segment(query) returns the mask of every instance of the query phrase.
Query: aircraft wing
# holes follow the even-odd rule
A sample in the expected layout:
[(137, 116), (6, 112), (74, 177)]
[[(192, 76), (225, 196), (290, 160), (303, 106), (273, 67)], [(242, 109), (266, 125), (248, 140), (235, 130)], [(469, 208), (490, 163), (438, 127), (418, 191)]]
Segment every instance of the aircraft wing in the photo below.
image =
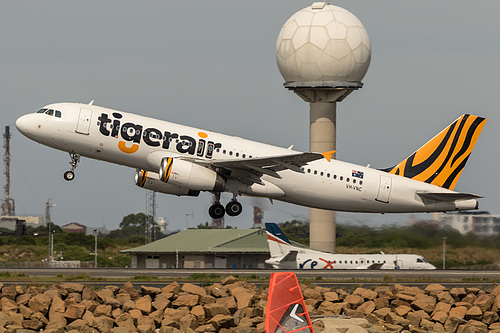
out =
[[(233, 171), (236, 175), (241, 174), (241, 178), (245, 178), (245, 173), (257, 176), (259, 178), (263, 175), (267, 175), (276, 178), (281, 178), (277, 171), (290, 170), (297, 172), (304, 173), (304, 171), (300, 168), (310, 162), (325, 158), (330, 159), (332, 152), (322, 154), (316, 153), (303, 153), (252, 158), (245, 160), (240, 159), (201, 161), (197, 160), (196, 163), (207, 163), (217, 168), (225, 169), (231, 172), (231, 176), (233, 176)], [(252, 182), (260, 183), (260, 180), (253, 178)]]
[(437, 193), (429, 192), (417, 192), (417, 193), (421, 198), (426, 199), (443, 202), (451, 202), (459, 200), (465, 200), (482, 198), (483, 197), (475, 194), (454, 192), (447, 193), (443, 193), (435, 192)]
[(380, 270), (383, 265), (383, 263), (372, 263), (374, 264), (360, 266), (356, 268), (359, 269), (376, 270)]

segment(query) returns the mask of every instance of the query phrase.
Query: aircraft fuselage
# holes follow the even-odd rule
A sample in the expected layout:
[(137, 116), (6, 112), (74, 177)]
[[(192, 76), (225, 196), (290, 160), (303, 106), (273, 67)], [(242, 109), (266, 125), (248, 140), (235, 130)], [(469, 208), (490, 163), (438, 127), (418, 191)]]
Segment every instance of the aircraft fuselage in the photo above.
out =
[[(55, 110), (60, 114), (35, 113), (20, 117), (16, 123), (17, 129), (29, 138), (50, 147), (70, 153), (146, 171), (158, 173), (161, 160), (166, 157), (178, 158), (196, 163), (200, 163), (209, 168), (211, 163), (217, 161), (241, 161), (242, 165), (252, 159), (296, 154), (300, 152), (195, 128), (93, 105), (70, 103), (58, 103), (46, 106), (41, 110)], [(391, 213), (447, 211), (477, 209), (478, 203), (474, 199), (446, 202), (421, 198), (417, 193), (429, 192), (436, 193), (456, 193), (448, 189), (370, 168), (341, 161), (322, 158), (302, 166), (300, 171), (285, 168), (277, 172), (279, 177), (268, 174), (261, 174), (263, 190), (245, 192), (245, 186), (239, 183), (239, 194), (258, 195), (309, 207), (339, 211)], [(240, 181), (249, 171), (242, 171), (244, 175), (239, 175), (239, 169), (234, 169), (222, 176), (227, 180)], [(216, 167), (212, 167), (217, 172), (221, 172)]]

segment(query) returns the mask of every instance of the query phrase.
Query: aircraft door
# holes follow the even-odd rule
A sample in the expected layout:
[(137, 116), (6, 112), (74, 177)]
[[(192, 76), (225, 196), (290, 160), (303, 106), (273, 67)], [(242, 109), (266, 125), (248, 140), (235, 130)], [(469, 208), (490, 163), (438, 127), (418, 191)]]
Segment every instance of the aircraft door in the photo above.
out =
[(76, 130), (77, 133), (88, 135), (89, 133), (90, 126), (92, 115), (92, 110), (82, 108), (81, 107)]
[(375, 200), (380, 202), (389, 203), (390, 193), (391, 193), (392, 181), (391, 177), (384, 176), (380, 175), (379, 189), (378, 194), (376, 199)]

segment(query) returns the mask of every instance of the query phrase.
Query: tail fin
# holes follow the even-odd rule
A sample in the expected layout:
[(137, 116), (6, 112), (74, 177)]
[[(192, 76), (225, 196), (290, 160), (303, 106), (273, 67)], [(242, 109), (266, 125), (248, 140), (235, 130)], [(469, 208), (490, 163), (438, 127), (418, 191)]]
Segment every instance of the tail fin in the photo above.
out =
[(312, 323), (304, 301), (296, 275), (292, 272), (281, 272), (277, 273), (272, 273), (269, 288), (265, 325), (265, 333), (271, 333), (280, 332), (285, 333), (289, 332), (314, 333)]
[(267, 234), (268, 245), (269, 245), (271, 257), (280, 257), (285, 255), (290, 252), (292, 246), (290, 242), (287, 238), (282, 232), (276, 223), (265, 223)]
[(394, 167), (384, 170), (392, 174), (400, 175), (405, 177), (435, 185), (452, 190), (455, 186), (487, 119), (472, 115), (464, 114), (414, 153)]

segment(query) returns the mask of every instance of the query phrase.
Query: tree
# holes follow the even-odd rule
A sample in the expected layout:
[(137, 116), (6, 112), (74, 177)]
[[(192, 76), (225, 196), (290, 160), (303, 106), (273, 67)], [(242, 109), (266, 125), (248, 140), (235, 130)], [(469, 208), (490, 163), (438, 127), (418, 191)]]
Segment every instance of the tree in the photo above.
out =
[(124, 217), (123, 218), (121, 223), (120, 224), (120, 228), (125, 229), (123, 228), (132, 227), (142, 227), (144, 230), (145, 224), (146, 226), (147, 215), (143, 213), (140, 213), (136, 214), (130, 214)]

